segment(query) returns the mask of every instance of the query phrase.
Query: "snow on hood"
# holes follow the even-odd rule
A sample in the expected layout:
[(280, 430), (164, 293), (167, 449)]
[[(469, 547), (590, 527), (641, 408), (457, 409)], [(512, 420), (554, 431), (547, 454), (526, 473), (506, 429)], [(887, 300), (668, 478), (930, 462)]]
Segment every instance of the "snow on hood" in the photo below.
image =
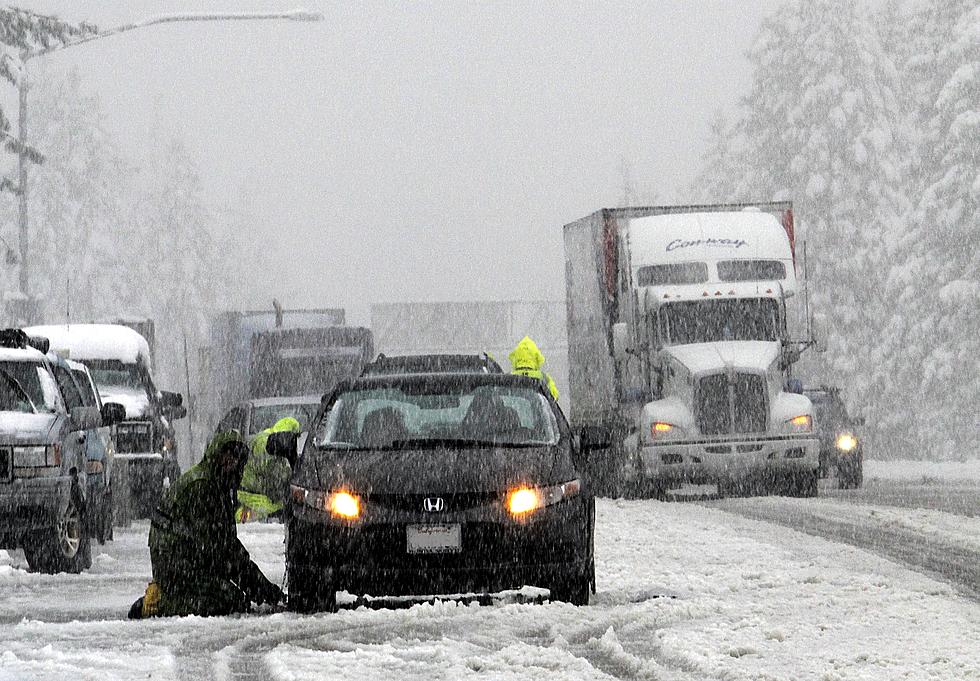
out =
[(103, 403), (115, 402), (124, 406), (127, 419), (139, 418), (148, 415), (150, 405), (148, 394), (144, 390), (119, 386), (103, 385), (98, 388)]
[(780, 350), (779, 342), (763, 341), (725, 341), (718, 342), (682, 345), (667, 348), (667, 352), (677, 359), (694, 375), (708, 373), (726, 368), (761, 371), (765, 371), (778, 357)]
[(68, 350), (70, 359), (83, 361), (90, 360), (116, 360), (129, 364), (136, 363), (140, 357), (148, 367), (150, 363), (149, 345), (143, 336), (134, 330), (125, 326), (109, 324), (73, 324), (69, 325), (49, 325), (28, 327), (24, 329), (27, 334), (46, 337), (50, 340), (52, 351)]
[(14, 435), (18, 441), (44, 443), (47, 439), (59, 416), (53, 413), (32, 413), (10, 412), (0, 412), (0, 436), (5, 440), (10, 441)]

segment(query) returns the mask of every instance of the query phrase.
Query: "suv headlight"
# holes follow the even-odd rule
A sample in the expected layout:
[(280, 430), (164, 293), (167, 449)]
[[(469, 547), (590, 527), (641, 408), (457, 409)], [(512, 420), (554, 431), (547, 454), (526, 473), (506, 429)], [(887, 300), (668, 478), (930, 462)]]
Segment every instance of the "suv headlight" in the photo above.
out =
[(13, 462), (15, 467), (47, 467), (60, 466), (61, 462), (61, 448), (59, 444), (45, 446), (17, 446), (13, 447)]
[(577, 495), (581, 490), (581, 480), (575, 479), (568, 482), (557, 485), (542, 487), (523, 486), (511, 489), (506, 494), (505, 507), (512, 516), (518, 518), (525, 517), (532, 512), (559, 502)]
[(813, 420), (811, 415), (799, 415), (785, 421), (784, 422), (783, 427), (785, 431), (793, 433), (808, 433), (812, 432)]

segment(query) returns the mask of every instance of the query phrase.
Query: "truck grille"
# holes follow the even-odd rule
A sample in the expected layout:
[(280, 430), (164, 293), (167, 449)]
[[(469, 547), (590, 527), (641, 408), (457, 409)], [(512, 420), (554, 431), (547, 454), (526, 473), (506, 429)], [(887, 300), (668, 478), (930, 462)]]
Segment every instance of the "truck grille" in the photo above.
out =
[(767, 419), (768, 409), (764, 378), (760, 375), (744, 373), (736, 373), (731, 375), (717, 374), (704, 377), (699, 381), (695, 396), (695, 416), (702, 435), (721, 435), (765, 432), (767, 428)]
[(127, 421), (117, 424), (115, 433), (116, 451), (120, 453), (146, 453), (154, 451), (153, 442), (153, 430), (151, 422), (135, 421)]

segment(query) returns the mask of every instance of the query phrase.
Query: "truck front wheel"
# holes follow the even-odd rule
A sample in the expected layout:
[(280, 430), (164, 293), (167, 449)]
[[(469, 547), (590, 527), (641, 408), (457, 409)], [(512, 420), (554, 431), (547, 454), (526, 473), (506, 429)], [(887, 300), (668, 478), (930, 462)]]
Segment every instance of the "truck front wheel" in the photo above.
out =
[(58, 518), (54, 527), (41, 531), (27, 542), (24, 547), (25, 555), (31, 569), (35, 571), (50, 574), (62, 572), (79, 573), (91, 566), (91, 538), (86, 531), (84, 520), (84, 508), (77, 490), (72, 491), (68, 506)]

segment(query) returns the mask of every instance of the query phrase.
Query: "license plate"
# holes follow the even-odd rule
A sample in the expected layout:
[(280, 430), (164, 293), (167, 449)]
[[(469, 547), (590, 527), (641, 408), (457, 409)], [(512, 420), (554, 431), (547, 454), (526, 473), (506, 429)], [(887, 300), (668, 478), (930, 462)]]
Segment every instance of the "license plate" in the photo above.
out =
[(461, 524), (423, 524), (423, 525), (407, 525), (407, 552), (413, 554), (438, 553), (453, 553), (461, 551)]

